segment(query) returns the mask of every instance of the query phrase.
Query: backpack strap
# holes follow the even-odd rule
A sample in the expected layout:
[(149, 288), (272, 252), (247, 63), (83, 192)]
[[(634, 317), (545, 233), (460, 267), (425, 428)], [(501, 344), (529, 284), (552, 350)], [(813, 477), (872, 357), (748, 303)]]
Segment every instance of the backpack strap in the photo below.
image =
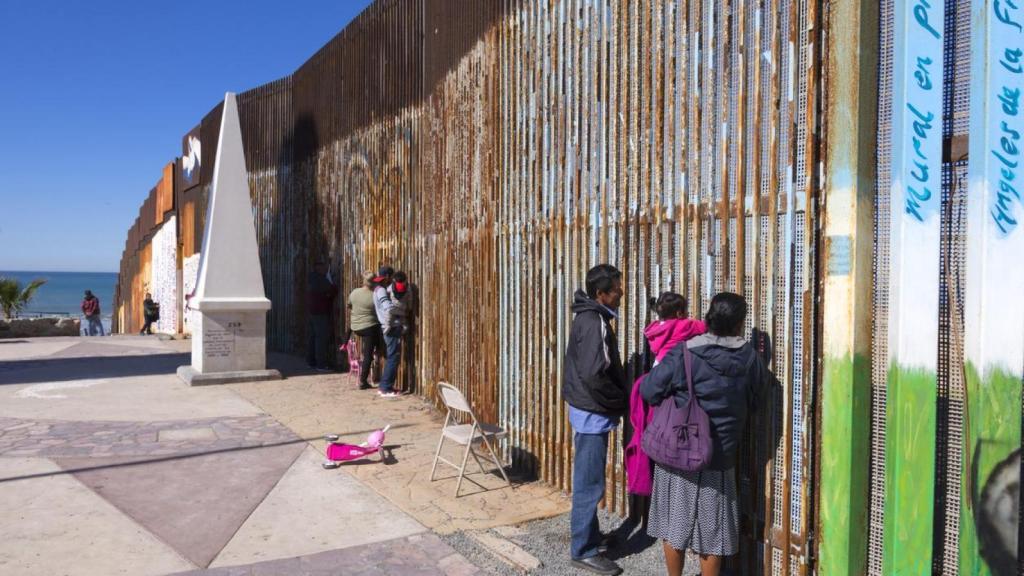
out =
[(694, 392), (692, 374), (692, 354), (688, 346), (684, 341), (683, 345), (684, 349), (684, 369), (687, 382), (689, 397), (691, 400), (696, 401), (696, 397)]

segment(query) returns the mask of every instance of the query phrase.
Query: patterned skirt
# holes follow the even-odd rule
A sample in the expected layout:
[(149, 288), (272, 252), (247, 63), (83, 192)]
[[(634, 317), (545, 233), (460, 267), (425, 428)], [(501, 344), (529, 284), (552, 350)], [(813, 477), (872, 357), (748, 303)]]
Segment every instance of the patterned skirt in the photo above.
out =
[(739, 548), (738, 502), (734, 468), (726, 471), (709, 470), (693, 473), (679, 471), (655, 463), (654, 482), (649, 515), (648, 532), (650, 536), (666, 541), (677, 550), (690, 549), (699, 554), (727, 556), (737, 553)]

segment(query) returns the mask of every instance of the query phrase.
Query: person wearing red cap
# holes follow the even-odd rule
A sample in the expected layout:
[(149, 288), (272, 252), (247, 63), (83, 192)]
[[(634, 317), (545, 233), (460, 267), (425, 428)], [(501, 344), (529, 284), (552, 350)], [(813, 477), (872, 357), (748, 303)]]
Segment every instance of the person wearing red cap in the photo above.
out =
[(407, 296), (409, 293), (409, 285), (406, 273), (401, 270), (395, 273), (390, 289), (393, 305), (390, 311), (390, 323), (387, 328), (387, 332), (400, 338), (408, 331), (409, 303)]
[(395, 273), (393, 268), (389, 266), (382, 266), (378, 272), (378, 276), (374, 279), (376, 286), (374, 293), (374, 300), (379, 321), (381, 326), (385, 331), (384, 336), (386, 355), (386, 360), (379, 387), (378, 393), (384, 397), (394, 397), (399, 395), (394, 389), (401, 352), (401, 336), (394, 336), (390, 335), (391, 313), (396, 301), (392, 299), (391, 290), (392, 278)]

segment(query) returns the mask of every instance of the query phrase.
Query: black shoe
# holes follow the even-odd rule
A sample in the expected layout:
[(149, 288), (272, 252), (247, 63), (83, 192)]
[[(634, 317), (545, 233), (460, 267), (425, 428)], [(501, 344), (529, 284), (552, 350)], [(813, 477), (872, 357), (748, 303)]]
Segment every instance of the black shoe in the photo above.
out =
[(360, 390), (364, 390), (372, 388), (373, 387), (369, 384), (364, 382), (359, 384), (359, 388)]
[(599, 554), (606, 554), (610, 549), (614, 549), (618, 544), (614, 535), (609, 534), (605, 535), (602, 535), (600, 542), (597, 548)]
[(574, 567), (590, 571), (594, 573), (609, 576), (617, 576), (623, 572), (619, 565), (603, 556), (601, 553), (597, 555), (583, 559), (572, 559), (571, 563)]

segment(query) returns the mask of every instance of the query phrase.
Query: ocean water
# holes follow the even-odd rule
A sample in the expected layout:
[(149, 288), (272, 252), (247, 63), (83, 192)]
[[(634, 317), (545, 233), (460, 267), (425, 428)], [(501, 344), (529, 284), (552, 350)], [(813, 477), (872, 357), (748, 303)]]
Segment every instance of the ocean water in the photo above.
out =
[(47, 281), (35, 293), (34, 297), (22, 312), (23, 315), (50, 314), (81, 317), (80, 305), (86, 289), (91, 290), (100, 301), (101, 313), (105, 331), (109, 333), (113, 307), (113, 298), (117, 277), (116, 273), (58, 272), (0, 271), (0, 277), (14, 278), (20, 281), (23, 286), (35, 279), (41, 278)]

